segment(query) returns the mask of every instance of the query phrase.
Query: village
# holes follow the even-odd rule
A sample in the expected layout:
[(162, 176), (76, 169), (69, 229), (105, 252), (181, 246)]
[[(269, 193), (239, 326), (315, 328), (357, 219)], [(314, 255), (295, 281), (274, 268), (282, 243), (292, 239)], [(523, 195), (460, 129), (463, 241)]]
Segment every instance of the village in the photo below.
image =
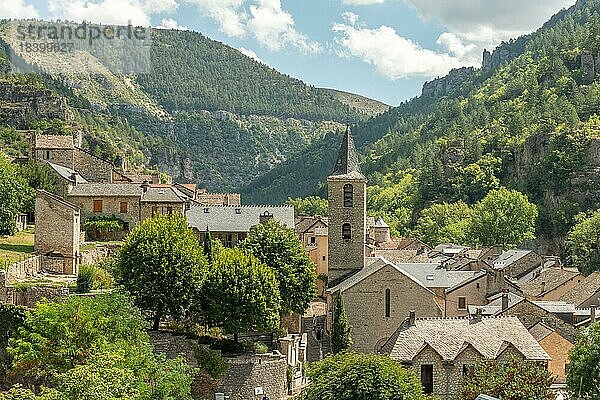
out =
[[(274, 224), (294, 232), (313, 268), (314, 296), (304, 312), (292, 312), (282, 318), (276, 331), (236, 332), (236, 340), (243, 338), (266, 345), (265, 351), (225, 357), (228, 367), (209, 384), (193, 386), (193, 398), (245, 400), (258, 399), (283, 400), (299, 394), (312, 384), (305, 367), (340, 352), (340, 319), (346, 338), (342, 351), (384, 356), (415, 373), (424, 394), (452, 400), (461, 393), (464, 378), (481, 362), (501, 363), (516, 359), (531, 362), (547, 371), (553, 379), (551, 388), (557, 399), (565, 397), (570, 355), (583, 329), (596, 322), (596, 307), (600, 302), (600, 273), (594, 271), (586, 277), (575, 268), (566, 267), (558, 256), (525, 249), (505, 249), (500, 246), (474, 248), (452, 243), (431, 247), (416, 238), (394, 237), (384, 218), (367, 215), (367, 180), (361, 169), (349, 126), (328, 179), (328, 215), (296, 215), (293, 205), (246, 205), (237, 193), (209, 193), (196, 185), (165, 182), (157, 175), (131, 175), (82, 149), (78, 135), (48, 135), (32, 132), (28, 159), (37, 162), (56, 178), (55, 193), (37, 190), (35, 204), (34, 253), (0, 271), (0, 300), (7, 305), (34, 307), (40, 301), (63, 301), (72, 296), (101, 296), (114, 290), (101, 288), (78, 294), (81, 273), (87, 267), (117, 254), (127, 236), (146, 220), (159, 216), (182, 215), (200, 245), (217, 239), (224, 248), (234, 248), (244, 241), (256, 226)], [(154, 351), (172, 357), (183, 355), (191, 368), (200, 366), (193, 350), (199, 339), (179, 333), (163, 320), (159, 330), (149, 332)], [(19, 214), (19, 229), (27, 229), (26, 216)]]

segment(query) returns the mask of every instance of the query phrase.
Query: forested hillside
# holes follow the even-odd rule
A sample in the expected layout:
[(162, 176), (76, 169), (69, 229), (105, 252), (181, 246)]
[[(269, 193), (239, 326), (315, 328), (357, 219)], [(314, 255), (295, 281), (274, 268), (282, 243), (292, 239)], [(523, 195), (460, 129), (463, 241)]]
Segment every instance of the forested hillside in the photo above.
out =
[[(22, 153), (26, 145), (23, 130), (39, 129), (47, 121), (44, 116), (31, 113), (19, 127), (13, 122), (16, 104), (24, 105), (19, 93), (33, 93), (38, 90), (39, 97), (27, 100), (34, 103), (45, 99), (51, 93), (61, 99), (67, 112), (58, 116), (69, 131), (83, 129), (86, 147), (96, 154), (135, 169), (158, 169), (166, 172), (179, 181), (197, 183), (213, 191), (233, 190), (262, 175), (329, 133), (341, 130), (346, 119), (361, 120), (382, 111), (386, 105), (346, 93), (343, 100), (328, 90), (312, 87), (245, 56), (237, 50), (193, 32), (153, 29), (151, 33), (150, 68), (135, 75), (125, 75), (114, 72), (105, 65), (102, 57), (86, 52), (65, 53), (55, 52), (23, 52), (8, 32), (14, 21), (2, 21), (0, 25), (0, 79), (7, 89), (0, 97), (0, 108), (5, 111), (0, 122), (5, 140), (16, 143), (14, 148), (7, 144), (1, 145), (4, 150), (13, 153)], [(19, 61), (34, 73), (13, 73), (7, 60), (11, 50)], [(75, 66), (73, 73), (63, 66)], [(104, 54), (111, 48), (103, 48)]]
[[(406, 233), (414, 229), (422, 210), (436, 203), (461, 201), (472, 204), (483, 198), (487, 192), (502, 185), (515, 188), (527, 194), (539, 206), (538, 236), (553, 239), (558, 246), (574, 222), (574, 215), (600, 204), (598, 141), (600, 137), (600, 72), (600, 0), (588, 0), (558, 14), (536, 32), (500, 46), (491, 54), (484, 55), (484, 68), (477, 70), (462, 69), (424, 86), (423, 95), (368, 121), (356, 125), (353, 130), (363, 161), (363, 168), (369, 179), (369, 204), (372, 212), (386, 217), (398, 233)], [(245, 188), (243, 193), (258, 202), (268, 193), (281, 201), (289, 197), (323, 194), (322, 185), (332, 165), (330, 158), (308, 149), (269, 173), (272, 183), (264, 177)], [(303, 165), (310, 165), (301, 183), (296, 177)], [(320, 146), (327, 149), (330, 145), (325, 139)], [(288, 182), (287, 193), (279, 182)]]

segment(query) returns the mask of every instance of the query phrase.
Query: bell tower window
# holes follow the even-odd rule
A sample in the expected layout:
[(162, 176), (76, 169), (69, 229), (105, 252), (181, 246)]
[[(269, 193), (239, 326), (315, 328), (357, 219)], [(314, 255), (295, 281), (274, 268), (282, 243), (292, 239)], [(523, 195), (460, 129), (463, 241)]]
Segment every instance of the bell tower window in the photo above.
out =
[(346, 184), (343, 188), (343, 193), (344, 207), (353, 207), (353, 186), (350, 184)]
[(342, 225), (342, 239), (344, 239), (348, 240), (352, 238), (351, 225), (348, 223), (346, 223)]

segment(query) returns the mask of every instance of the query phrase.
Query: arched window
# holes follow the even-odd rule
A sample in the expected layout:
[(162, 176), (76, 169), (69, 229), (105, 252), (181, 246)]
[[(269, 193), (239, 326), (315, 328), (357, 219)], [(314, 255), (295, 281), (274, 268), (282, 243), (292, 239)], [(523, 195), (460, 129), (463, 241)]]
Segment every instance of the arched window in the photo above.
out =
[(350, 184), (346, 184), (343, 188), (344, 203), (344, 207), (353, 207), (353, 186)]
[(391, 316), (391, 293), (390, 289), (386, 289), (385, 292), (385, 317), (388, 318)]
[(351, 225), (348, 223), (346, 223), (342, 225), (342, 239), (351, 239), (352, 235), (351, 230)]

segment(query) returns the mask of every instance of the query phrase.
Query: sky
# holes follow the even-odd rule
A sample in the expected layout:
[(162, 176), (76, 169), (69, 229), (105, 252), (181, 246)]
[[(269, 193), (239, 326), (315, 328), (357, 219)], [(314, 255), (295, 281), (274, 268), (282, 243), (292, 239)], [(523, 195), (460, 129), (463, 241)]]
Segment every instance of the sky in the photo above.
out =
[(129, 24), (176, 29), (189, 29), (229, 45), (285, 74), (298, 78), (311, 85), (338, 89), (360, 94), (394, 105), (418, 95), (424, 82), (446, 74), (450, 69), (465, 66), (480, 66), (483, 48), (492, 49), (502, 41), (534, 31), (557, 12), (574, 4), (576, 0), (0, 0), (0, 18), (36, 18), (94, 22), (109, 24)]

